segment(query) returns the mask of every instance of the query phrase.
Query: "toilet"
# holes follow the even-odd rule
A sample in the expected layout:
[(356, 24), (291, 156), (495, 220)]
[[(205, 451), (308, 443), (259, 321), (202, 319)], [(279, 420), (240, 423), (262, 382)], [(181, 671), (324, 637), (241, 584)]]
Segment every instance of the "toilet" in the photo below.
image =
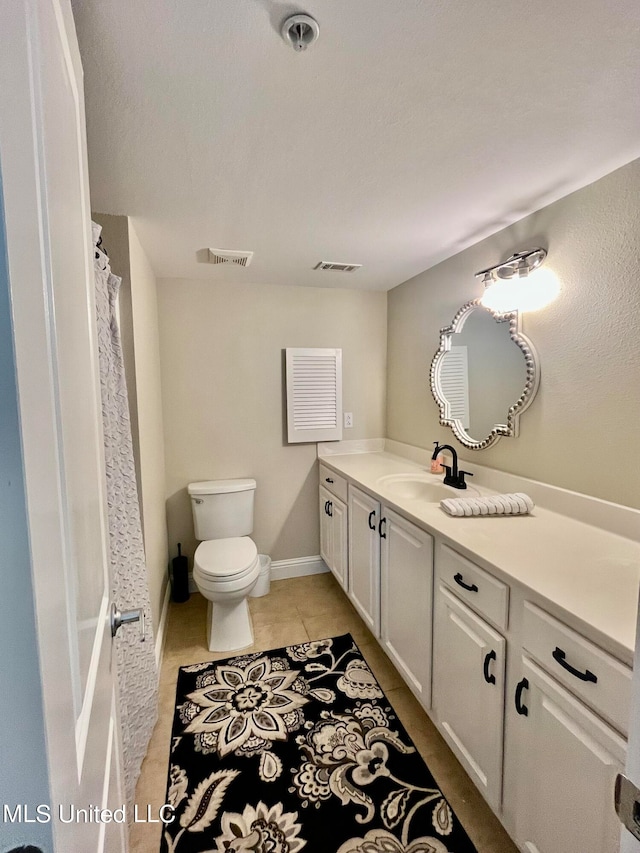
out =
[(196, 540), (201, 540), (195, 552), (193, 578), (200, 593), (208, 600), (207, 637), (209, 650), (218, 652), (239, 650), (253, 644), (253, 631), (247, 600), (260, 575), (261, 564), (256, 546), (249, 535), (253, 530), (255, 479), (226, 479), (191, 483), (188, 487), (192, 507)]

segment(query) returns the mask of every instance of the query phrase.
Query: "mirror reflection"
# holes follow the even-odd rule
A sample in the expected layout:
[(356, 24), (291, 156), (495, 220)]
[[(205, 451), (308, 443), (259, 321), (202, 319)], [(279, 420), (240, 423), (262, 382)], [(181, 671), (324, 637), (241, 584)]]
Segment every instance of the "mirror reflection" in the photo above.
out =
[(441, 422), (452, 427), (460, 441), (470, 447), (488, 446), (502, 435), (517, 435), (517, 416), (530, 402), (537, 385), (537, 373), (530, 344), (519, 332), (517, 314), (497, 315), (475, 302), (464, 306), (454, 319), (452, 326), (442, 331), (440, 348), (432, 366), (432, 391), (441, 408)]

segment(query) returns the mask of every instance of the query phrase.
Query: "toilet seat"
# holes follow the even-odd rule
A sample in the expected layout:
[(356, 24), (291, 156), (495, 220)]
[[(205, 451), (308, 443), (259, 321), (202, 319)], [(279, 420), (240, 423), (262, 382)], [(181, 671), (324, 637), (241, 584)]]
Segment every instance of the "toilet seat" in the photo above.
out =
[(211, 583), (222, 583), (230, 581), (238, 581), (251, 574), (259, 564), (259, 558), (256, 546), (249, 536), (212, 540), (207, 540), (200, 543), (197, 548), (194, 557), (194, 575), (199, 575), (202, 579)]

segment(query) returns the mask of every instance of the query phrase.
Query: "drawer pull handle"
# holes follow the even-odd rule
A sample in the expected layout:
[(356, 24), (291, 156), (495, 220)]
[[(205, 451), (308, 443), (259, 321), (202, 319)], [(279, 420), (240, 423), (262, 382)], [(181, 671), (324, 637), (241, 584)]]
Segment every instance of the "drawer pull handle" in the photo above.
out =
[(478, 586), (474, 584), (469, 585), (464, 582), (462, 573), (458, 573), (454, 575), (454, 580), (459, 586), (468, 591), (473, 592), (478, 592)]
[(566, 655), (564, 651), (558, 647), (556, 647), (552, 654), (555, 661), (566, 670), (581, 681), (588, 682), (597, 683), (597, 676), (588, 670), (584, 672), (576, 669), (566, 661)]
[(331, 517), (333, 517), (332, 509), (333, 503), (332, 505), (332, 501), (328, 501), (328, 507), (327, 514)]
[[(379, 523), (378, 529), (379, 535), (382, 539), (386, 539), (386, 518), (382, 518)], [(383, 534), (382, 530), (382, 527), (383, 523), (385, 526), (385, 531)]]
[(489, 684), (496, 684), (496, 679), (495, 675), (489, 673), (489, 669), (491, 662), (497, 660), (497, 655), (495, 650), (491, 650), (493, 651), (488, 652), (484, 659), (483, 668), (483, 673), (485, 681)]
[(375, 519), (376, 510), (372, 510), (369, 515), (368, 520), (368, 525), (370, 530), (375, 531), (376, 528)]
[(517, 685), (515, 693), (515, 705), (517, 713), (523, 716), (528, 716), (528, 708), (522, 702), (522, 695), (523, 691), (529, 688), (529, 683), (527, 678), (523, 678)]
[(335, 481), (331, 478), (328, 477), (324, 480), (328, 483), (333, 484), (334, 482)]

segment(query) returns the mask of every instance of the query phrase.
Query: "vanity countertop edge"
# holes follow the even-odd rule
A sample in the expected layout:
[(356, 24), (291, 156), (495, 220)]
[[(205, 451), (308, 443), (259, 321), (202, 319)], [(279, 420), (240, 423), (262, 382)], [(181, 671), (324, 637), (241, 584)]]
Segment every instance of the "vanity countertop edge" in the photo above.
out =
[[(424, 466), (386, 452), (372, 452), (319, 456), (319, 462), (370, 494), (426, 531), (507, 583), (518, 583), (531, 595), (531, 599), (582, 633), (586, 633), (602, 647), (629, 666), (633, 665), (640, 579), (640, 543), (537, 506), (531, 515), (457, 518), (447, 515), (437, 502), (433, 503), (418, 499), (401, 498), (388, 494), (378, 479), (392, 474), (425, 473)], [(442, 477), (433, 474), (436, 483)]]

